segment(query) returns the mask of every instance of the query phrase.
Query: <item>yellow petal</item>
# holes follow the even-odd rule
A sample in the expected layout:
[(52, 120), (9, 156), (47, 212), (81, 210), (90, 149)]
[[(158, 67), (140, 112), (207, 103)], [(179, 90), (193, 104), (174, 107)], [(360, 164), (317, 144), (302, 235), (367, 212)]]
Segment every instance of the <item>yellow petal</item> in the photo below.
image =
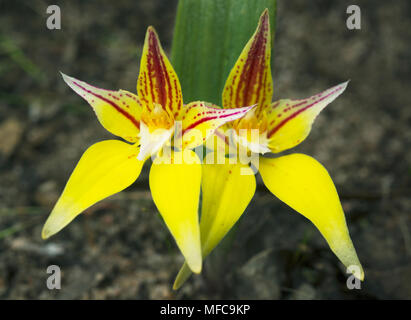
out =
[(224, 108), (229, 108), (246, 106), (258, 104), (258, 110), (265, 108), (271, 101), (273, 88), (270, 63), (271, 47), (271, 40), (268, 9), (261, 15), (257, 29), (252, 37), (245, 46), (235, 65), (231, 71), (225, 85), (223, 92), (223, 104)]
[(244, 116), (247, 112), (251, 110), (254, 106), (231, 109), (224, 109), (207, 106), (204, 102), (197, 102), (188, 103), (183, 109), (183, 114), (177, 119), (182, 121), (182, 134), (183, 136), (182, 147), (187, 148), (194, 148), (202, 144), (214, 133), (216, 129), (228, 122), (238, 119)]
[(159, 104), (169, 112), (177, 117), (181, 110), (183, 103), (180, 83), (178, 77), (163, 50), (154, 28), (150, 27), (147, 30), (145, 40), (140, 66), (140, 71), (137, 84), (137, 91), (141, 100), (149, 109), (153, 108), (155, 104)]
[(245, 210), (254, 195), (256, 187), (256, 183), (254, 173), (250, 167), (239, 163), (235, 164), (229, 164), (203, 164), (202, 194), (202, 206), (200, 226), (203, 257), (207, 256), (217, 245), (238, 220)]
[(188, 280), (192, 273), (186, 262), (185, 262), (181, 268), (180, 269), (177, 275), (173, 285), (173, 290), (177, 290)]
[(293, 147), (303, 141), (308, 135), (311, 129), (312, 124), (317, 116), (324, 108), (338, 97), (345, 89), (349, 82), (345, 82), (329, 89), (321, 93), (306, 99), (300, 100), (280, 100), (273, 103), (267, 112), (268, 132), (267, 137), (269, 141), (268, 145), (272, 152), (277, 153)]
[(171, 163), (157, 163), (154, 161), (150, 171), (149, 182), (152, 196), (155, 203), (167, 226), (191, 269), (197, 273), (201, 272), (202, 264), (198, 211), (201, 179), (201, 166), (199, 158), (191, 150), (185, 150), (182, 152), (175, 152), (172, 156)]
[[(253, 172), (250, 167), (240, 164), (203, 164), (202, 194), (202, 206), (200, 226), (202, 251), (203, 259), (214, 249), (238, 220), (244, 212), (255, 192), (256, 186), (256, 181)], [(178, 289), (187, 280), (191, 273), (185, 264), (180, 271), (175, 281), (173, 288)]]
[(137, 160), (138, 148), (123, 142), (114, 140), (107, 140), (95, 144), (88, 148), (81, 158), (68, 181), (66, 186), (44, 226), (42, 232), (42, 237), (45, 239), (58, 232), (68, 224), (78, 215), (86, 209), (97, 202), (105, 198), (121, 191), (131, 185), (138, 177), (141, 171), (144, 162)]
[(69, 76), (62, 74), (64, 80), (74, 91), (88, 102), (92, 107), (104, 128), (115, 135), (119, 136), (130, 142), (137, 142), (138, 138), (142, 108), (139, 98), (135, 95), (127, 91), (123, 90), (114, 91), (102, 89), (93, 86)]
[(351, 240), (344, 215), (336, 189), (327, 171), (318, 161), (304, 154), (292, 154), (272, 159), (264, 158), (260, 158), (259, 170), (263, 180), (268, 189), (277, 197), (288, 205), (311, 221), (318, 229), (327, 241), (331, 249), (346, 267), (352, 266), (356, 266), (361, 270), (361, 274), (357, 276), (363, 281), (364, 273)]

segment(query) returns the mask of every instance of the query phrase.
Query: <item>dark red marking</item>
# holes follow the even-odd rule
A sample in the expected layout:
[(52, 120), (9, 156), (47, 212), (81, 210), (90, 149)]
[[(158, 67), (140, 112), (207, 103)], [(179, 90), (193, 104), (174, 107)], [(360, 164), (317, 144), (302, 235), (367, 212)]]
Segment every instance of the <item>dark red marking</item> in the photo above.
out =
[(108, 100), (108, 99), (85, 88), (76, 82), (74, 80), (73, 83), (75, 85), (84, 91), (106, 102), (112, 106), (116, 110), (128, 119), (139, 129), (140, 127), (139, 122), (127, 112), (118, 106), (112, 101)]
[(342, 87), (339, 87), (337, 88), (325, 96), (299, 110), (293, 114), (286, 118), (282, 121), (268, 133), (267, 137), (269, 138), (283, 126), (290, 120), (294, 118), (299, 114), (315, 105), (328, 97), (338, 91), (342, 89)]
[[(265, 67), (265, 57), (268, 38), (267, 37), (269, 29), (269, 20), (268, 13), (266, 13), (262, 16), (260, 25), (255, 38), (251, 46), (246, 59), (243, 70), (240, 77), (235, 98), (235, 106), (237, 107), (259, 103), (261, 91), (264, 87), (265, 83), (264, 73), (266, 73)], [(256, 101), (251, 100), (254, 93), (254, 89), (256, 89)]]
[[(151, 93), (153, 97), (154, 102), (160, 104), (164, 109), (169, 108), (169, 110), (172, 110), (173, 93), (171, 89), (172, 89), (170, 78), (166, 68), (163, 56), (161, 54), (161, 49), (157, 38), (153, 30), (149, 30), (148, 37), (148, 53), (147, 60), (148, 78), (150, 85)], [(153, 88), (153, 82), (150, 77), (153, 76), (156, 80), (155, 84), (155, 88)]]
[(236, 115), (238, 114), (245, 113), (247, 110), (243, 111), (238, 111), (236, 112), (223, 115), (211, 117), (204, 117), (193, 123), (185, 129), (183, 130), (182, 134), (194, 128), (202, 123), (206, 121), (217, 119), (221, 119)]

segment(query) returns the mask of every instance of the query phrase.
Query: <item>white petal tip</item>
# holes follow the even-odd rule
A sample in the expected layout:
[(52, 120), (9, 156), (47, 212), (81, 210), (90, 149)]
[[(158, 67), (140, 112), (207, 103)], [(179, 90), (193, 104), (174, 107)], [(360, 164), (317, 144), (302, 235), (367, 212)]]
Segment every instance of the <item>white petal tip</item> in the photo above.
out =
[(73, 78), (69, 76), (60, 71), (60, 73), (62, 77), (65, 82), (70, 82), (72, 79)]
[(194, 245), (190, 244), (185, 248), (187, 250), (182, 251), (184, 256), (185, 256), (186, 262), (188, 266), (192, 272), (197, 274), (201, 273), (202, 269), (202, 260), (201, 247), (199, 242), (198, 241), (198, 245)]
[(45, 240), (49, 238), (61, 230), (64, 226), (60, 226), (62, 225), (56, 223), (56, 221), (52, 221), (55, 223), (50, 223), (50, 220), (48, 220), (43, 227), (41, 234), (42, 239)]
[(189, 265), (190, 269), (193, 273), (200, 274), (202, 270), (202, 266), (201, 259), (200, 261), (196, 261), (193, 263), (192, 261)]
[(340, 84), (340, 86), (342, 86), (344, 90), (345, 90), (348, 85), (348, 84), (350, 81), (351, 80), (347, 80), (347, 81)]
[(47, 229), (43, 228), (41, 235), (41, 238), (44, 240), (48, 239), (51, 235), (51, 234)]

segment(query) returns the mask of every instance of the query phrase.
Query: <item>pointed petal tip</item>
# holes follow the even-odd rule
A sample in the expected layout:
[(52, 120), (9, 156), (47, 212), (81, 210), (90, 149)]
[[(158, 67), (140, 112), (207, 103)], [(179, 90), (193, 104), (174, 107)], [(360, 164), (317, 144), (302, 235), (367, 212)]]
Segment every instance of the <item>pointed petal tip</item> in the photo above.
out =
[(41, 238), (44, 240), (46, 240), (57, 233), (62, 229), (63, 229), (66, 224), (62, 225), (60, 220), (50, 216), (45, 223), (42, 229), (41, 234)]
[(61, 75), (63, 79), (67, 84), (68, 82), (68, 81), (72, 79), (71, 77), (67, 75), (60, 71), (59, 72)]
[(55, 209), (54, 209), (46, 221), (43, 227), (41, 234), (41, 239), (46, 240), (57, 233), (61, 230), (68, 224), (73, 220), (71, 218), (70, 220), (62, 218), (62, 211), (55, 211)]
[(145, 43), (151, 42), (152, 40), (153, 38), (155, 42), (159, 42), (159, 38), (155, 29), (153, 26), (149, 26), (146, 31), (145, 39)]
[(173, 286), (172, 285), (173, 290), (179, 290), (186, 281), (190, 276), (191, 274), (191, 270), (188, 268), (187, 263), (184, 263), (184, 264), (178, 273), (174, 281)]
[(202, 269), (202, 255), (200, 239), (196, 236), (190, 233), (191, 234), (186, 234), (185, 241), (180, 247), (189, 268), (192, 272), (197, 274), (201, 273)]
[(265, 25), (269, 24), (269, 12), (268, 8), (266, 8), (261, 15), (259, 20), (259, 24), (260, 28), (262, 26), (267, 26)]
[[(358, 279), (361, 281), (364, 281), (365, 277), (365, 273), (363, 267), (359, 262), (359, 260), (357, 264), (350, 265), (347, 269), (353, 275)], [(352, 269), (351, 269), (349, 268), (353, 266), (356, 268)]]
[(340, 86), (344, 87), (344, 91), (345, 89), (348, 85), (351, 80), (350, 79), (340, 84)]
[(365, 274), (363, 270), (362, 269), (361, 274), (359, 279), (362, 281), (366, 280), (365, 279)]
[(347, 80), (347, 81), (340, 83), (331, 88), (325, 91), (336, 91), (334, 92), (336, 96), (336, 97), (343, 93), (347, 87), (350, 80)]
[(173, 284), (173, 290), (179, 290), (183, 285), (189, 278), (192, 274), (191, 270), (190, 269), (187, 264), (188, 263), (184, 263), (177, 275)]
[(146, 33), (146, 37), (151, 36), (149, 35), (153, 35), (157, 40), (158, 38), (158, 36), (156, 31), (154, 27), (150, 25), (147, 29)]
[(43, 240), (47, 240), (51, 235), (51, 234), (44, 226), (41, 233), (41, 237)]
[(193, 265), (195, 266), (191, 265), (190, 267), (191, 271), (196, 274), (200, 274), (202, 270), (202, 264), (197, 264), (199, 265)]
[(199, 250), (194, 251), (196, 252), (191, 252), (193, 253), (189, 256), (186, 256), (186, 261), (191, 271), (196, 274), (200, 274), (202, 270), (202, 258), (201, 251)]
[(62, 72), (60, 72), (61, 75), (65, 83), (76, 92), (77, 92), (75, 88), (75, 86), (74, 82), (76, 82), (80, 81), (75, 78), (67, 75)]
[(189, 279), (192, 274), (192, 272), (188, 266), (186, 261), (179, 271), (177, 275), (173, 284), (173, 290), (177, 290), (181, 288), (184, 283)]

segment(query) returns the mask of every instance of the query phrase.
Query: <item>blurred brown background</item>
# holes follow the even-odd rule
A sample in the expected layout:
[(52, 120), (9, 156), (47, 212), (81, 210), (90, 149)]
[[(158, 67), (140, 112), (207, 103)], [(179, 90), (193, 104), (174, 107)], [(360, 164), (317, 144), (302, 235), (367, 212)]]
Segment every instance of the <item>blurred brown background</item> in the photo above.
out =
[[(411, 97), (410, 93), (411, 59), (411, 4), (407, 1), (357, 1), (362, 10), (362, 30), (350, 31), (346, 27), (348, 1), (304, 0), (278, 1), (277, 31), (274, 45), (275, 63), (274, 67), (275, 98), (304, 98), (351, 78), (348, 89), (319, 116), (308, 139), (295, 150), (314, 156), (326, 166), (334, 180), (341, 196), (352, 238), (367, 275), (361, 290), (347, 290), (345, 271), (331, 252), (317, 230), (304, 218), (260, 188), (235, 230), (206, 262), (203, 274), (192, 278), (178, 293), (171, 290), (174, 278), (183, 260), (157, 213), (148, 190), (147, 172), (141, 175), (137, 183), (125, 191), (92, 207), (57, 235), (46, 241), (40, 239), (41, 228), (81, 154), (93, 143), (113, 137), (102, 128), (86, 103), (65, 85), (58, 70), (101, 87), (134, 91), (145, 30), (149, 24), (156, 27), (166, 51), (170, 50), (177, 0), (108, 1), (0, 1), (0, 299), (190, 299), (194, 298), (305, 299), (411, 299)], [(58, 264), (62, 270), (62, 290), (51, 291), (45, 286), (47, 265)], [(49, 31), (46, 27), (46, 7), (51, 4), (59, 4), (62, 14), (62, 30)]]

